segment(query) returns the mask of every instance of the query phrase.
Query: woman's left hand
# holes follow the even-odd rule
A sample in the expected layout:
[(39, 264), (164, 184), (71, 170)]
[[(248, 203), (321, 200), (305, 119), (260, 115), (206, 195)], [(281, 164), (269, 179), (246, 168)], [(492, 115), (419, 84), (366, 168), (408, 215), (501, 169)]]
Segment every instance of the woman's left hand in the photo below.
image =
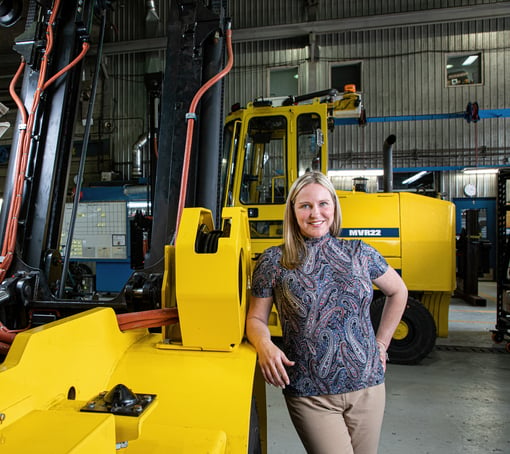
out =
[(386, 370), (386, 364), (388, 360), (387, 350), (397, 327), (399, 324), (407, 304), (408, 291), (401, 277), (392, 267), (388, 267), (387, 271), (381, 276), (373, 281), (376, 286), (385, 294), (386, 299), (381, 318), (376, 335), (376, 338), (383, 369)]
[(379, 352), (379, 356), (383, 367), (383, 370), (386, 371), (386, 363), (388, 359), (387, 347), (384, 343), (378, 340), (377, 339), (377, 344)]

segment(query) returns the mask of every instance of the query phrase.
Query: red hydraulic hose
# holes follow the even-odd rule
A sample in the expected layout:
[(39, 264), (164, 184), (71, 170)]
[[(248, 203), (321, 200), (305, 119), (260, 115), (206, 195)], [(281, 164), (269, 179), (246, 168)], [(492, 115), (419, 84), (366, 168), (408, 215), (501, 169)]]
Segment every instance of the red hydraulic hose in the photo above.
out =
[(0, 342), (11, 344), (13, 341), (17, 333), (16, 331), (12, 331), (8, 329), (0, 322)]
[(120, 329), (124, 331), (129, 329), (146, 328), (159, 327), (174, 324), (178, 322), (178, 316), (177, 307), (167, 308), (120, 314), (117, 315), (117, 319)]
[[(55, 0), (49, 19), (46, 32), (47, 36), (47, 45), (41, 61), (37, 87), (35, 91), (30, 113), (28, 113), (20, 97), (16, 94), (15, 87), (18, 80), (25, 67), (25, 62), (23, 57), (16, 73), (9, 86), (10, 93), (17, 106), (21, 116), (21, 121), (16, 153), (16, 158), (13, 175), (14, 181), (4, 237), (1, 254), (2, 258), (0, 269), (0, 281), (3, 281), (13, 259), (17, 233), (17, 225), (21, 204), (30, 148), (32, 131), (35, 119), (35, 115), (40, 101), (42, 91), (57, 78), (55, 76), (45, 83), (48, 62), (53, 46), (53, 25), (57, 15), (61, 0)], [(23, 330), (10, 330), (0, 323), (0, 354), (6, 354), (17, 333)], [(56, 76), (58, 77), (77, 63), (73, 63), (62, 69)], [(84, 52), (78, 58), (83, 58)], [(88, 43), (86, 49), (88, 50)]]
[(196, 115), (195, 113), (198, 103), (205, 92), (213, 85), (224, 77), (231, 69), (233, 65), (232, 36), (232, 31), (229, 24), (225, 34), (227, 46), (228, 58), (227, 64), (223, 70), (204, 84), (196, 93), (191, 103), (189, 112), (186, 116), (187, 122), (187, 132), (183, 168), (181, 179), (178, 210), (177, 215), (175, 240), (184, 208), (186, 195), (192, 144), (194, 126)]
[(27, 328), (20, 330), (10, 330), (4, 325), (0, 321), (0, 355), (6, 355), (8, 352), (12, 343), (18, 332), (26, 330)]
[(2, 355), (6, 355), (8, 352), (10, 348), (10, 344), (5, 344), (7, 343), (0, 342), (0, 354)]
[[(16, 164), (14, 176), (15, 180), (11, 200), (2, 250), (2, 254), (3, 260), (0, 269), (0, 282), (4, 279), (8, 269), (12, 261), (16, 240), (18, 216), (20, 211), (26, 170), (28, 164), (28, 160), (32, 131), (35, 119), (35, 113), (39, 104), (41, 93), (46, 76), (48, 59), (53, 47), (53, 27), (60, 3), (60, 0), (55, 0), (50, 16), (46, 32), (47, 36), (47, 45), (42, 59), (37, 88), (36, 88), (30, 113), (24, 122), (26, 129), (20, 133), (16, 154)], [(24, 106), (21, 111), (23, 117)], [(14, 88), (14, 83), (10, 85)]]
[(44, 91), (50, 85), (57, 79), (73, 67), (80, 61), (84, 58), (90, 47), (90, 44), (84, 41), (82, 45), (82, 50), (78, 56), (66, 66), (60, 70), (54, 75), (44, 84), (43, 89)]
[[(186, 194), (192, 143), (196, 109), (199, 102), (204, 93), (212, 86), (226, 75), (231, 69), (233, 65), (232, 38), (232, 32), (229, 25), (224, 36), (226, 36), (228, 59), (227, 64), (223, 70), (204, 84), (196, 93), (191, 103), (190, 108), (186, 118), (188, 120), (183, 169), (181, 180), (177, 221), (176, 225), (179, 226), (184, 207)], [(121, 330), (125, 330), (139, 328), (144, 328), (159, 327), (178, 323), (178, 309), (174, 307), (131, 313), (120, 314), (116, 316)]]
[(33, 126), (42, 91), (48, 88), (52, 83), (82, 60), (90, 47), (89, 43), (84, 42), (80, 54), (71, 62), (45, 82), (49, 55), (52, 50), (54, 41), (53, 32), (53, 26), (61, 0), (55, 0), (54, 6), (49, 19), (46, 32), (47, 38), (47, 44), (41, 64), (37, 87), (34, 96), (30, 114), (27, 114), (25, 107), (15, 91), (15, 86), (24, 67), (25, 63), (23, 59), (9, 87), (10, 93), (16, 104), (22, 116), (22, 123), (17, 145), (15, 170), (13, 174), (15, 178), (2, 250), (3, 261), (0, 266), (0, 281), (3, 280), (12, 262), (17, 233), (17, 225), (21, 204), (26, 171), (27, 167)]
[(9, 91), (11, 96), (15, 102), (22, 117), (22, 124), (26, 126), (27, 118), (27, 112), (25, 107), (22, 101), (16, 93), (15, 86), (19, 78), (25, 67), (25, 62), (24, 58), (22, 58), (19, 66), (9, 86)]
[[(17, 196), (17, 182), (14, 186), (7, 219), (5, 235), (1, 254), (3, 259), (0, 268), (0, 281), (4, 279), (6, 273), (12, 261), (12, 256), (14, 249), (12, 245), (12, 237), (15, 233), (17, 225), (17, 216), (19, 212), (18, 205), (16, 202)], [(15, 91), (15, 86), (25, 66), (25, 62), (23, 58), (9, 86), (9, 91), (17, 106), (22, 119), (18, 141), (16, 155), (16, 160), (13, 174), (16, 182), (20, 171), (22, 160), (22, 151), (24, 146), (27, 129), (28, 114), (22, 101), (17, 95)]]

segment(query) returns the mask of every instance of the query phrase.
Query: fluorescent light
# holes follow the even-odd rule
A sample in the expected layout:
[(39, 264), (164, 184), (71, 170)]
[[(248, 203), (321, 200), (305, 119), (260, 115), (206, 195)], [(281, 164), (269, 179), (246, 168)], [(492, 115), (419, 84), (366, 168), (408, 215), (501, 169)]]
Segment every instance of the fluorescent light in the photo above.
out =
[(472, 63), (478, 59), (478, 55), (471, 55), (467, 57), (462, 64), (463, 66), (467, 66), (472, 64)]
[(129, 209), (133, 209), (146, 208), (151, 206), (150, 202), (146, 201), (128, 201), (127, 204), (127, 208)]
[(0, 101), (0, 117), (1, 117), (6, 114), (9, 110), (9, 108), (2, 103)]
[(361, 169), (357, 170), (356, 169), (352, 170), (332, 170), (328, 171), (328, 177), (353, 177), (374, 176), (382, 176), (385, 172), (381, 169)]
[(424, 176), (428, 174), (428, 172), (426, 171), (421, 171), (419, 172), (403, 181), (402, 180), (402, 184), (410, 184), (418, 180)]
[(461, 171), (465, 174), (494, 174), (498, 173), (498, 169), (496, 168), (466, 168)]
[(9, 129), (10, 125), (10, 123), (8, 122), (0, 122), (0, 136), (1, 138), (8, 129)]

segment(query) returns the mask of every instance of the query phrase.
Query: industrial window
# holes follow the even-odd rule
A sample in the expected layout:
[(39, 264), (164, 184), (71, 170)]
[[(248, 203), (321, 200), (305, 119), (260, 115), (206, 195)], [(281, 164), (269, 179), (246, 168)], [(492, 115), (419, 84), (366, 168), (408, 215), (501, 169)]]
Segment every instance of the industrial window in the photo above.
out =
[(287, 191), (286, 184), (286, 170), (287, 126), (286, 118), (282, 116), (269, 116), (267, 117), (256, 117), (251, 119), (248, 126), (248, 134), (244, 152), (244, 160), (240, 199), (243, 204), (284, 204)]
[(305, 172), (313, 170), (320, 170), (321, 166), (321, 148), (324, 141), (323, 134), (321, 128), (321, 119), (319, 115), (314, 113), (299, 115), (297, 123), (297, 151), (298, 173), (299, 176), (303, 175)]
[(294, 96), (299, 95), (298, 67), (291, 67), (289, 68), (271, 68), (269, 71), (269, 97)]
[(241, 122), (237, 121), (232, 121), (225, 125), (224, 132), (224, 141), (221, 159), (221, 169), (220, 174), (221, 188), (223, 204), (226, 206), (233, 206), (234, 202), (233, 192), (234, 180), (238, 163), (238, 153), (239, 137)]
[(344, 92), (344, 85), (355, 85), (356, 91), (361, 91), (362, 88), (361, 83), (361, 62), (352, 62), (350, 63), (335, 64), (331, 66), (331, 88), (335, 88), (340, 92)]
[(452, 54), (446, 55), (446, 86), (450, 87), (474, 84), (482, 84), (482, 52), (471, 52), (473, 53)]

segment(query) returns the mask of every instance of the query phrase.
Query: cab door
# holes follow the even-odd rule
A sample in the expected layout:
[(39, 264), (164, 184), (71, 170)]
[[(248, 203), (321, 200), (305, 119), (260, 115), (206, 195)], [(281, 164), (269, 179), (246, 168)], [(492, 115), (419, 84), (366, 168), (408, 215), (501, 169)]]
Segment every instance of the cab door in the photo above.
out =
[(239, 117), (242, 124), (240, 128), (235, 147), (231, 147), (229, 167), (231, 186), (232, 190), (227, 190), (226, 201), (228, 205), (245, 207), (248, 212), (253, 253), (259, 253), (269, 246), (280, 244), (283, 233), (283, 216), (286, 199), (292, 182), (300, 175), (307, 171), (314, 170), (326, 171), (326, 138), (322, 131), (326, 125), (326, 110), (318, 111), (317, 107), (305, 106), (247, 108)]

